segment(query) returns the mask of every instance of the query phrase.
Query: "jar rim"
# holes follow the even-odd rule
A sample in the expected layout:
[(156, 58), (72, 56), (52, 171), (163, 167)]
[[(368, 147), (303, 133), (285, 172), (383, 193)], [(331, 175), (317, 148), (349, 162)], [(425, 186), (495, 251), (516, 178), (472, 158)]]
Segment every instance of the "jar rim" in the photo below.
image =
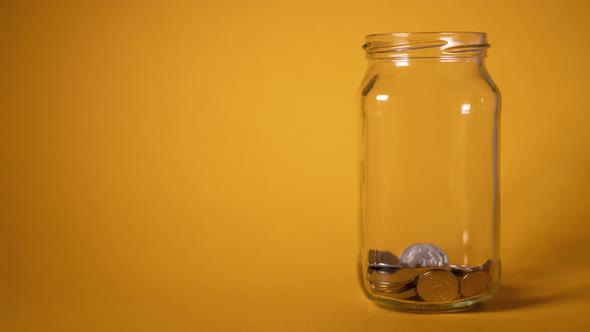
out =
[(367, 57), (372, 59), (393, 58), (447, 58), (451, 59), (464, 58), (475, 58), (485, 56), (485, 50), (490, 46), (486, 40), (487, 35), (483, 32), (461, 31), (443, 31), (441, 32), (400, 32), (369, 34), (365, 38), (366, 42), (363, 46), (367, 53)]
[(466, 36), (470, 35), (477, 36), (485, 38), (488, 35), (484, 32), (474, 31), (417, 31), (413, 32), (409, 31), (403, 32), (393, 32), (379, 33), (367, 34), (365, 38), (384, 36), (390, 36), (407, 37), (413, 35), (417, 36), (436, 35), (462, 35)]

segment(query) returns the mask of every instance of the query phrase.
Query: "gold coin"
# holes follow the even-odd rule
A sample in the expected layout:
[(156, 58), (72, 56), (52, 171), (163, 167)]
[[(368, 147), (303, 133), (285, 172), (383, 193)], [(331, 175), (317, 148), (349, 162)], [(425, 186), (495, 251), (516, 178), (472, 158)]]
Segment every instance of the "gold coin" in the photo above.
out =
[(399, 299), (405, 300), (416, 296), (417, 294), (415, 288), (416, 284), (413, 280), (412, 282), (405, 284), (400, 284), (398, 285), (387, 282), (380, 282), (372, 283), (371, 286), (374, 291), (381, 293), (390, 298)]
[(476, 296), (483, 294), (487, 292), (491, 289), (492, 284), (492, 280), (488, 272), (483, 270), (479, 270), (466, 274), (462, 279), (460, 285), (460, 292), (464, 298), (468, 298)]
[(413, 288), (412, 284), (399, 286), (395, 286), (387, 283), (375, 283), (371, 285), (372, 289), (378, 292), (386, 293), (390, 294), (391, 293), (400, 293), (405, 291), (409, 289), (409, 288)]
[(419, 272), (413, 269), (404, 268), (394, 271), (375, 271), (370, 275), (370, 279), (372, 283), (385, 283), (389, 284), (394, 287), (404, 286), (416, 280), (419, 276)]
[(454, 275), (458, 277), (462, 277), (466, 274), (470, 272), (474, 271), (474, 267), (469, 266), (465, 265), (450, 265), (451, 269), (451, 271)]
[(441, 302), (452, 301), (458, 297), (459, 287), (457, 279), (453, 273), (449, 271), (440, 269), (433, 269), (426, 272), (420, 276), (417, 286), (417, 293), (424, 301), (431, 302)]
[(498, 272), (499, 264), (491, 260), (487, 260), (482, 266), (482, 270), (487, 271), (490, 276), (492, 280), (492, 284), (494, 280), (496, 280)]
[(416, 288), (412, 287), (408, 288), (405, 288), (397, 292), (393, 293), (388, 293), (387, 296), (393, 298), (402, 300), (406, 300), (416, 296), (417, 295)]
[(420, 273), (420, 272), (414, 269), (408, 268), (402, 268), (396, 272), (391, 275), (391, 282), (397, 283), (401, 283), (406, 284), (415, 281), (418, 277)]
[(452, 270), (452, 266), (448, 265), (444, 265), (446, 266), (438, 266), (422, 267), (418, 267), (413, 269), (418, 272), (420, 274), (427, 272), (434, 269), (439, 270), (453, 271)]
[(385, 281), (371, 281), (371, 288), (376, 291), (385, 293), (398, 292), (406, 288), (407, 285), (398, 285)]
[(467, 265), (450, 265), (452, 271), (462, 272), (467, 273), (465, 272), (470, 272), (476, 269), (475, 267)]

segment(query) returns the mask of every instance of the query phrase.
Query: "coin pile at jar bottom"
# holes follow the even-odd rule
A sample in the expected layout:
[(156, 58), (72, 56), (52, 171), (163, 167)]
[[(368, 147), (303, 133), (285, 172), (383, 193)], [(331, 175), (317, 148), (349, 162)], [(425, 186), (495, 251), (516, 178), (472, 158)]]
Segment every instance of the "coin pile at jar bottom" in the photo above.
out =
[(426, 302), (447, 302), (479, 296), (488, 293), (493, 287), (493, 264), (490, 259), (482, 265), (477, 266), (457, 265), (449, 264), (447, 255), (439, 248), (430, 244), (416, 244), (405, 250), (400, 259), (388, 251), (370, 250), (367, 275), (370, 286), (374, 292), (386, 297), (400, 300)]

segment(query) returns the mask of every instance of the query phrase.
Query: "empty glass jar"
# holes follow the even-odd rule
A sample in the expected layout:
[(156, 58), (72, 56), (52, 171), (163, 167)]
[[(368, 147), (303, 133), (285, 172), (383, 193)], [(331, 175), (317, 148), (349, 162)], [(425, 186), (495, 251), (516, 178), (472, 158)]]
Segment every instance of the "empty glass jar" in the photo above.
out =
[(360, 278), (362, 287), (368, 298), (382, 305), (399, 310), (436, 312), (464, 310), (479, 302), (490, 299), (498, 287), (500, 278), (498, 169), (499, 93), (483, 65), (488, 46), (485, 33), (467, 32), (431, 32), (425, 33), (396, 33), (368, 35), (364, 46), (369, 66), (360, 88), (361, 110), (361, 194), (360, 221), (361, 225)]

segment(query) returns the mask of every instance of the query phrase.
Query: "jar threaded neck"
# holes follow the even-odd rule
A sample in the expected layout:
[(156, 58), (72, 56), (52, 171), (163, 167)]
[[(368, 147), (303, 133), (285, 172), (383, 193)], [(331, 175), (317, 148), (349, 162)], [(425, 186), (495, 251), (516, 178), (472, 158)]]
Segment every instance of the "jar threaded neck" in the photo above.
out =
[(486, 34), (479, 32), (413, 32), (409, 33), (392, 33), (372, 34), (366, 36), (366, 43), (362, 46), (366, 51), (367, 58), (372, 59), (419, 58), (439, 58), (444, 59), (473, 58), (480, 58), (485, 56), (486, 50), (490, 45), (486, 42)]

